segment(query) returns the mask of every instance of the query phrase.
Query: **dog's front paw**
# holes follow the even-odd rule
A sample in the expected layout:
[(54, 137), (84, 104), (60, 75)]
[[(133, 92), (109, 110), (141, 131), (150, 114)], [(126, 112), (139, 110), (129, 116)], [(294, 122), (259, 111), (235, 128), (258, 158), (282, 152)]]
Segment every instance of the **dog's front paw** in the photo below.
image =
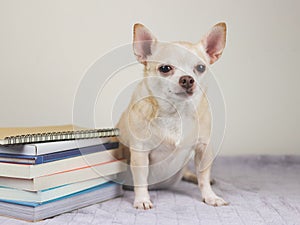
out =
[(204, 203), (205, 203), (212, 206), (224, 206), (229, 204), (229, 203), (225, 201), (225, 200), (220, 197), (217, 196), (217, 195), (213, 195), (211, 196), (207, 196), (202, 199)]
[(149, 200), (151, 199), (136, 199), (134, 202), (134, 208), (139, 209), (143, 209), (145, 210), (153, 208), (153, 205), (151, 201)]

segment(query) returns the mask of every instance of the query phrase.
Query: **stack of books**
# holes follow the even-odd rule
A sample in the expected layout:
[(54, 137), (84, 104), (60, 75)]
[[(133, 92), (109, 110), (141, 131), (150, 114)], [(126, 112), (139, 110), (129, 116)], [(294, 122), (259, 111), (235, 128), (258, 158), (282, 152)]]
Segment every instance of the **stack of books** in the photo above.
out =
[(119, 142), (110, 142), (109, 137), (118, 136), (118, 129), (82, 130), (74, 131), (74, 126), (59, 126), (57, 127), (48, 127), (13, 129), (5, 128), (0, 128), (0, 215), (12, 217), (29, 221), (37, 221), (116, 197), (122, 194), (121, 185), (113, 182), (117, 175), (126, 170), (126, 164), (121, 151), (118, 148)]

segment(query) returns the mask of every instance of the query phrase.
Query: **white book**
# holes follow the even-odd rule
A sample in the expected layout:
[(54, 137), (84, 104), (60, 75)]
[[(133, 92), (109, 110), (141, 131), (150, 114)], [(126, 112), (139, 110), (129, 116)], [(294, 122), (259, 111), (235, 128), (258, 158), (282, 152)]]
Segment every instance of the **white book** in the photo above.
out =
[(61, 172), (62, 171), (72, 170), (76, 169), (84, 168), (87, 166), (93, 165), (106, 162), (111, 161), (122, 158), (122, 152), (117, 149), (111, 149), (113, 150), (108, 150), (89, 154), (70, 158), (65, 159), (42, 164), (32, 165), (21, 164), (7, 163), (0, 163), (0, 176), (3, 177), (20, 178), (29, 179), (37, 177), (40, 177)]
[(6, 146), (4, 145), (0, 145), (0, 153), (10, 154), (25, 155), (37, 155), (35, 156), (42, 155), (57, 152), (65, 151), (67, 150), (80, 148), (92, 146), (102, 144), (108, 142), (109, 138), (96, 138), (92, 139), (82, 139), (76, 140), (62, 141), (48, 142), (40, 143), (36, 143), (20, 145), (10, 145)]
[(55, 187), (62, 185), (69, 184), (73, 183), (107, 176), (125, 171), (127, 168), (126, 160), (113, 160), (115, 161), (106, 162), (77, 169), (70, 170), (39, 177), (37, 177), (30, 179), (17, 178), (5, 177), (0, 177), (0, 186), (8, 187), (25, 190), (32, 191), (38, 191)]

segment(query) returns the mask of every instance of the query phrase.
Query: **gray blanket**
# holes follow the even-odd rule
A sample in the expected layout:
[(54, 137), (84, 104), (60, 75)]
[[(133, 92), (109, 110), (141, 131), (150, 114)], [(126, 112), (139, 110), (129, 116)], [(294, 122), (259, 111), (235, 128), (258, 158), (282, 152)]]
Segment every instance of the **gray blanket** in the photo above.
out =
[[(169, 224), (174, 225), (180, 224), (187, 225), (200, 224), (209, 225), (228, 224), (232, 225), (237, 224), (268, 224), (272, 225), (281, 224), (300, 224), (300, 156), (242, 156), (240, 157), (220, 157), (216, 159), (214, 166), (212, 175), (216, 182), (213, 187), (216, 192), (226, 200), (230, 202), (230, 206), (218, 207), (214, 207), (208, 206), (201, 202), (201, 195), (196, 185), (191, 183), (181, 182), (170, 190), (151, 191), (150, 194), (155, 207), (154, 209), (146, 211), (137, 210), (132, 207), (133, 197), (133, 192), (126, 190), (123, 197), (111, 200), (95, 205), (68, 213), (36, 223), (39, 225), (51, 225), (68, 224), (73, 225), (96, 224), (94, 225), (124, 224), (128, 225), (133, 224), (141, 225), (154, 224)], [(31, 224), (26, 222), (0, 217), (0, 225)]]

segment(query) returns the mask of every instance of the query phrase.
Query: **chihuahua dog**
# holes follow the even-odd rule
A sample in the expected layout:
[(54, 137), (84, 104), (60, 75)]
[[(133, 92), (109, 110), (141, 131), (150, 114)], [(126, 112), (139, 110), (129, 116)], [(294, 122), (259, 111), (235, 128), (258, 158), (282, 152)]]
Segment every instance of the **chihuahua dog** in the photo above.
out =
[[(183, 178), (198, 184), (202, 195), (203, 202), (213, 206), (222, 206), (228, 203), (215, 194), (211, 187), (210, 178), (210, 171), (213, 158), (213, 152), (209, 144), (211, 128), (211, 115), (208, 101), (205, 94), (206, 88), (201, 88), (201, 83), (209, 66), (218, 60), (222, 54), (226, 41), (226, 23), (217, 23), (198, 43), (180, 42), (164, 43), (158, 41), (154, 35), (142, 24), (134, 24), (134, 34), (133, 49), (138, 62), (144, 66), (144, 77), (135, 89), (128, 107), (123, 113), (117, 125), (120, 130), (120, 135), (119, 139), (128, 154), (131, 175), (135, 194), (134, 207), (140, 209), (149, 209), (153, 207), (148, 191), (152, 188), (163, 188), (168, 187)], [(196, 174), (186, 169), (186, 164), (193, 155), (194, 157)]]

